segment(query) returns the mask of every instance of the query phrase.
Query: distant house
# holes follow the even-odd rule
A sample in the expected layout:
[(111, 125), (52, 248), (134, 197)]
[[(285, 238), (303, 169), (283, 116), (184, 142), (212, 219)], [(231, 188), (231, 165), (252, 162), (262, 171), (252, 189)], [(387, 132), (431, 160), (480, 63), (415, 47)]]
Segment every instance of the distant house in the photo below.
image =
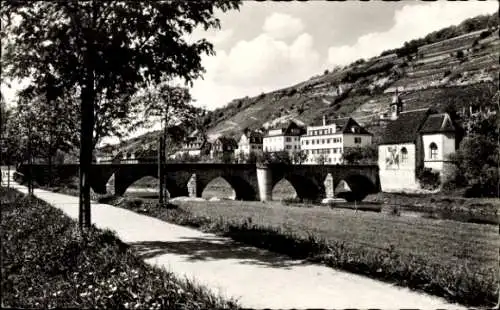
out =
[(211, 158), (215, 158), (219, 156), (224, 155), (234, 156), (235, 151), (238, 147), (238, 144), (235, 139), (228, 137), (221, 136), (216, 139), (212, 144), (210, 152), (210, 156)]
[(190, 156), (198, 156), (205, 155), (207, 149), (209, 145), (205, 136), (196, 130), (187, 137), (184, 142), (180, 150), (175, 153), (175, 157), (180, 157), (186, 154)]
[(246, 130), (241, 136), (239, 140), (238, 145), (237, 154), (241, 154), (245, 156), (249, 156), (251, 154), (249, 153), (260, 154), (263, 152), (263, 133), (256, 131)]
[(267, 134), (263, 138), (263, 146), (264, 152), (272, 152), (287, 151), (291, 155), (296, 152), (300, 152), (300, 137), (306, 133), (306, 128), (298, 124), (292, 120), (285, 123), (280, 124), (268, 130)]
[(344, 150), (351, 147), (360, 147), (372, 144), (373, 135), (351, 118), (346, 118), (338, 119), (327, 122), (326, 117), (323, 117), (322, 122), (307, 127), (307, 134), (301, 137), (301, 149), (306, 153), (307, 157), (305, 164), (316, 164), (320, 163), (333, 164), (342, 164)]
[(403, 104), (399, 98), (394, 98), (391, 104), (391, 120), (387, 125), (378, 148), (378, 161), (381, 187), (383, 191), (398, 191), (408, 189), (418, 189), (417, 170), (421, 168), (429, 168), (438, 172), (443, 176), (451, 165), (449, 155), (455, 153), (457, 146), (456, 140), (458, 132), (458, 128), (447, 113), (436, 113), (430, 109), (422, 109), (410, 111), (403, 111)]

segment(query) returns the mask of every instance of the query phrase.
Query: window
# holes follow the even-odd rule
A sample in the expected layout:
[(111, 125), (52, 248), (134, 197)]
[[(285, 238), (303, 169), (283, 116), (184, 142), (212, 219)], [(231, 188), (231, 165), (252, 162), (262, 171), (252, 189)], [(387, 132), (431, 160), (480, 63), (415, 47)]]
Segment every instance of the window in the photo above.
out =
[(313, 144), (315, 144), (315, 140), (311, 140), (311, 144), (315, 145)]
[(408, 153), (406, 148), (404, 146), (401, 150), (401, 163), (407, 163), (408, 161)]
[(337, 148), (333, 148), (333, 153), (336, 154), (337, 152)]
[(430, 159), (437, 159), (438, 154), (438, 150), (437, 145), (433, 142), (432, 142), (429, 147), (430, 149)]
[(354, 137), (354, 143), (356, 144), (360, 144), (361, 142), (361, 137)]
[(323, 138), (321, 143), (324, 144), (325, 142), (325, 140)]
[(291, 137), (286, 137), (286, 142), (291, 142), (292, 141)]
[(331, 141), (331, 139), (327, 139), (327, 143), (330, 143)]
[(309, 141), (307, 139), (306, 141), (306, 145), (309, 145)]

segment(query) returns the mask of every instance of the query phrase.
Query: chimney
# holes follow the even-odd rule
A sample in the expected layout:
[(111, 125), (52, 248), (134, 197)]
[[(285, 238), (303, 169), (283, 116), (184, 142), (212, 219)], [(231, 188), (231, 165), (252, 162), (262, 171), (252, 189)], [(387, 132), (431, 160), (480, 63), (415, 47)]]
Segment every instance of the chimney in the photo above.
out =
[(326, 126), (326, 117), (327, 116), (323, 115), (323, 126)]

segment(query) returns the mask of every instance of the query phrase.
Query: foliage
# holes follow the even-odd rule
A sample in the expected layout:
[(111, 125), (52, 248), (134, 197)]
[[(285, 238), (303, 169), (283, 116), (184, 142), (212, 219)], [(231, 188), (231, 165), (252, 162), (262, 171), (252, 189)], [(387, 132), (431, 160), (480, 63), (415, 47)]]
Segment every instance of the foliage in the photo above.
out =
[[(383, 56), (395, 53), (400, 57), (409, 55), (417, 52), (419, 47), (445, 40), (471, 32), (490, 27), (498, 25), (498, 12), (490, 15), (482, 15), (467, 19), (457, 26), (450, 26), (431, 33), (422, 38), (409, 41), (410, 42), (405, 42), (403, 47), (384, 51), (379, 56)], [(484, 36), (482, 32), (480, 36)]]
[(417, 170), (416, 176), (420, 184), (421, 188), (429, 190), (433, 190), (438, 189), (441, 183), (440, 178), (440, 174), (441, 173), (432, 171), (432, 169), (428, 168), (423, 168)]
[(357, 81), (359, 79), (383, 72), (386, 72), (393, 67), (393, 63), (389, 62), (385, 62), (366, 68), (364, 68), (348, 71), (342, 80), (344, 82), (353, 83)]
[(319, 165), (324, 165), (326, 161), (326, 156), (322, 154), (321, 154), (315, 157), (315, 163)]
[(203, 72), (201, 61), (202, 54), (213, 54), (213, 46), (204, 39), (189, 43), (184, 39), (198, 27), (206, 29), (220, 27), (219, 21), (214, 15), (215, 8), (224, 11), (239, 8), (240, 1), (219, 0), (194, 3), (181, 1), (141, 2), (132, 3), (120, 1), (106, 2), (89, 1), (83, 2), (50, 1), (44, 2), (13, 1), (2, 3), (1, 10), (2, 28), (1, 39), (6, 51), (2, 58), (2, 74), (10, 78), (31, 78), (33, 86), (40, 90), (45, 87), (48, 76), (54, 77), (58, 95), (67, 92), (80, 97), (81, 110), (80, 151), (80, 176), (81, 180), (80, 223), (86, 227), (90, 227), (90, 186), (88, 181), (91, 167), (93, 149), (101, 137), (112, 134), (121, 135), (120, 125), (129, 125), (133, 103), (130, 99), (135, 92), (149, 83), (158, 84), (165, 78), (179, 78), (189, 83), (200, 77)]
[[(496, 285), (497, 253), (495, 245), (486, 246), (497, 232), (493, 226), (484, 227), (472, 224), (399, 217), (386, 217), (375, 214), (361, 217), (345, 212), (341, 213), (320, 209), (297, 208), (273, 206), (273, 215), (269, 215), (268, 207), (257, 205), (246, 206), (232, 202), (219, 202), (207, 208), (205, 202), (198, 204), (194, 203), (167, 210), (150, 205), (147, 208), (147, 214), (176, 224), (185, 225), (224, 235), (241, 242), (298, 258), (322, 262), (332, 267), (419, 289), (469, 305), (493, 305), (497, 299)], [(445, 238), (436, 238), (436, 231)], [(356, 227), (364, 227), (362, 234)], [(121, 207), (128, 208), (127, 204), (120, 204)], [(415, 252), (415, 247), (421, 250)]]
[(376, 145), (368, 145), (361, 147), (362, 146), (345, 148), (342, 157), (346, 164), (376, 164), (378, 159), (378, 150)]
[(307, 161), (308, 155), (304, 150), (299, 150), (301, 151), (295, 152), (292, 155), (292, 162), (295, 164), (301, 164)]
[(164, 123), (164, 128), (169, 128), (180, 123), (193, 122), (196, 118), (197, 110), (191, 105), (192, 99), (190, 94), (187, 88), (179, 86), (171, 86), (169, 80), (164, 80), (157, 84), (151, 84), (146, 87), (135, 94), (131, 100), (136, 102), (132, 105), (134, 108), (135, 119), (131, 122), (129, 129), (132, 130), (139, 128), (149, 128), (158, 123)]
[(484, 135), (472, 134), (464, 139), (460, 145), (460, 147), (456, 154), (456, 159), (459, 173), (456, 178), (464, 177), (467, 181), (469, 188), (468, 196), (477, 196), (500, 197), (499, 186), (500, 179), (499, 177), (498, 164), (500, 161), (500, 147), (498, 143)]
[(60, 211), (37, 199), (24, 197), (15, 191), (0, 188), (0, 194), (2, 205), (1, 213), (4, 220), (1, 231), (2, 247), (2, 306), (9, 308), (127, 308), (145, 308), (149, 309), (170, 308), (200, 309), (237, 308), (235, 303), (213, 295), (207, 290), (192, 283), (175, 278), (172, 273), (147, 265), (139, 258), (135, 256), (131, 248), (119, 240), (112, 232), (99, 230), (94, 227), (83, 233), (79, 233), (77, 224)]
[(293, 163), (292, 161), (292, 157), (290, 153), (286, 151), (279, 151), (275, 152), (263, 152), (262, 156), (260, 156), (257, 160), (258, 163), (265, 164), (286, 164), (288, 165)]

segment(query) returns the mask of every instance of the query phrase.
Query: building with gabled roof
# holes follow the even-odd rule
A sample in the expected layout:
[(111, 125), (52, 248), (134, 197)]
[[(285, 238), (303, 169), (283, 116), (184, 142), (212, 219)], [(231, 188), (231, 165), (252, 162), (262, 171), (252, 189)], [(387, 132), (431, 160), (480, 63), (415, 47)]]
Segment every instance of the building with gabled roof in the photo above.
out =
[(239, 156), (249, 156), (251, 152), (256, 155), (263, 153), (263, 133), (258, 131), (252, 130), (245, 130), (242, 134), (239, 140), (237, 152)]
[(301, 149), (305, 152), (307, 156), (305, 164), (343, 164), (343, 153), (347, 148), (367, 146), (372, 144), (373, 135), (351, 118), (342, 118), (329, 121), (323, 116), (322, 123), (316, 122), (307, 127), (307, 133), (301, 137)]
[(212, 142), (210, 153), (211, 158), (214, 158), (221, 155), (231, 156), (235, 156), (234, 155), (235, 152), (238, 147), (238, 145), (235, 139), (230, 137), (219, 136), (213, 143)]
[(397, 98), (391, 102), (391, 119), (388, 123), (378, 148), (378, 161), (381, 187), (382, 191), (389, 191), (414, 190), (420, 188), (417, 178), (417, 171), (422, 168), (430, 168), (444, 177), (452, 163), (449, 156), (455, 153), (457, 146), (457, 140), (458, 128), (447, 113), (437, 113), (430, 108), (407, 111), (403, 111), (403, 105), (401, 99)]
[(263, 146), (264, 152), (272, 152), (287, 151), (291, 155), (296, 152), (300, 152), (300, 138), (306, 131), (305, 127), (292, 120), (285, 123), (281, 123), (269, 129), (267, 133), (263, 138)]

